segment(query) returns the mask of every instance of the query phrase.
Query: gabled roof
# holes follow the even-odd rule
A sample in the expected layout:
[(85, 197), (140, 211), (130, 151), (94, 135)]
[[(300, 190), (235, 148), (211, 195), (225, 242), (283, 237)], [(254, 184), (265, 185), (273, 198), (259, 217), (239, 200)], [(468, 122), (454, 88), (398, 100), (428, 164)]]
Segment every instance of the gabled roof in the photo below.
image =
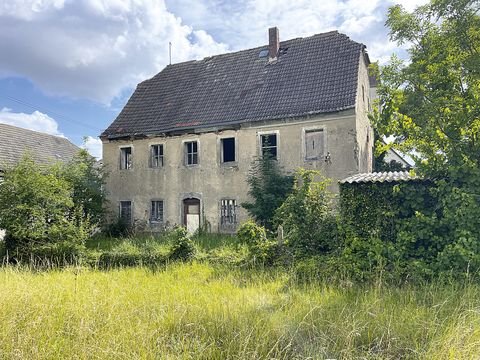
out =
[(102, 137), (113, 138), (132, 136), (153, 135), (204, 127), (214, 127), (238, 124), (246, 122), (294, 117), (339, 111), (354, 108), (356, 99), (358, 72), (360, 58), (365, 46), (351, 40), (345, 35), (334, 31), (303, 38), (299, 38), (281, 42), (279, 54), (276, 61), (269, 62), (268, 56), (260, 56), (262, 50), (269, 49), (266, 46), (210, 57), (197, 61), (189, 61), (168, 66), (154, 77), (139, 84), (126, 105), (113, 123), (103, 132)]
[(417, 176), (413, 175), (408, 171), (396, 171), (394, 172), (382, 172), (362, 173), (354, 175), (340, 181), (339, 180), (340, 184), (346, 184), (375, 183), (382, 183), (386, 182), (391, 183), (403, 182), (408, 181), (419, 180), (423, 180)]
[(25, 152), (29, 152), (35, 161), (40, 164), (45, 164), (57, 161), (69, 161), (80, 149), (65, 138), (60, 137), (38, 132), (0, 123), (0, 171), (7, 165), (13, 164), (17, 162), (21, 159)]

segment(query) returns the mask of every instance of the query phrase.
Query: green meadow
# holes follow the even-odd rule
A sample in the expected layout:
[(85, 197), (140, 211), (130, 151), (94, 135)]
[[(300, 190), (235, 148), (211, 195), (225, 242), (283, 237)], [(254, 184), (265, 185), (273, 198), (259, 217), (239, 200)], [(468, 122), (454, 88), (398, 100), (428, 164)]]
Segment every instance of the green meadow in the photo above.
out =
[(480, 355), (480, 288), (474, 284), (436, 284), (396, 287), (379, 284), (353, 285), (349, 282), (332, 284), (321, 282), (299, 283), (289, 271), (272, 269), (244, 269), (205, 263), (167, 264), (159, 268), (137, 267), (106, 270), (78, 267), (45, 271), (6, 266), (0, 269), (0, 359), (360, 359), (478, 359)]

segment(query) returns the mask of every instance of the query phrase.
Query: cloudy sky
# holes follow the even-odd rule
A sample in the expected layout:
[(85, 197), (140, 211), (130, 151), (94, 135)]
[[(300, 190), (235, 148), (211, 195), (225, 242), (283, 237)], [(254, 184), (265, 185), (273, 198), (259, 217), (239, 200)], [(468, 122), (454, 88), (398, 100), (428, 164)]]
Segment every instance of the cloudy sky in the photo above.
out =
[[(267, 44), (267, 29), (272, 26), (279, 27), (281, 40), (311, 35), (335, 29), (366, 45), (372, 60), (386, 63), (393, 52), (404, 56), (404, 51), (388, 41), (388, 31), (384, 27), (387, 8), (399, 0), (247, 0), (243, 1), (209, 0), (0, 0), (0, 122), (67, 137), (79, 146), (85, 141), (92, 154), (101, 157), (101, 144), (97, 137), (115, 118), (132, 93), (137, 83), (156, 74), (168, 63), (168, 44), (172, 41), (172, 62), (179, 62)], [(403, 0), (401, 5), (410, 10), (426, 0)]]

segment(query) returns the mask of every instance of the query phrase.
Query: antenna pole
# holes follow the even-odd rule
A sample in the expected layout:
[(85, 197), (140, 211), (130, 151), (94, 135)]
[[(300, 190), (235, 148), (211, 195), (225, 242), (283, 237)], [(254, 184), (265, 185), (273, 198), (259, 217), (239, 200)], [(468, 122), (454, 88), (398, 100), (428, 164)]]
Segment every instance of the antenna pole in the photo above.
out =
[(169, 62), (170, 66), (172, 62), (172, 44), (173, 43), (169, 42)]

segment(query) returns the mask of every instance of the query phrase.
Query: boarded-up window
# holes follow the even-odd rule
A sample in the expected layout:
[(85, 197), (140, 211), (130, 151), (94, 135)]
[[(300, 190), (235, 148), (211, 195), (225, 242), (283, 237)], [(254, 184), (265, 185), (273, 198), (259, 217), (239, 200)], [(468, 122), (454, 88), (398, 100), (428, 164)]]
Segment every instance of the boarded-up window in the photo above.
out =
[(120, 169), (131, 169), (132, 167), (132, 148), (130, 147), (125, 147), (120, 149)]
[(120, 201), (119, 212), (119, 216), (121, 220), (127, 224), (131, 224), (132, 222), (132, 205), (131, 201)]
[(151, 202), (150, 222), (156, 222), (163, 223), (164, 221), (164, 202), (161, 200), (155, 200)]
[(305, 131), (305, 155), (306, 159), (311, 160), (322, 159), (324, 156), (325, 135), (323, 129), (317, 130)]
[(277, 135), (275, 134), (265, 134), (260, 136), (262, 157), (263, 156), (269, 156), (274, 159), (276, 160), (278, 151), (277, 146)]
[(224, 227), (234, 226), (237, 222), (236, 211), (236, 200), (232, 199), (224, 199), (222, 200), (221, 201), (221, 225)]
[(164, 152), (162, 143), (157, 145), (151, 145), (150, 150), (150, 156), (151, 154), (150, 161), (150, 166), (153, 168), (159, 168), (164, 166)]
[(197, 141), (192, 141), (190, 142), (186, 142), (185, 145), (185, 164), (188, 165), (194, 165), (198, 164), (198, 145)]

